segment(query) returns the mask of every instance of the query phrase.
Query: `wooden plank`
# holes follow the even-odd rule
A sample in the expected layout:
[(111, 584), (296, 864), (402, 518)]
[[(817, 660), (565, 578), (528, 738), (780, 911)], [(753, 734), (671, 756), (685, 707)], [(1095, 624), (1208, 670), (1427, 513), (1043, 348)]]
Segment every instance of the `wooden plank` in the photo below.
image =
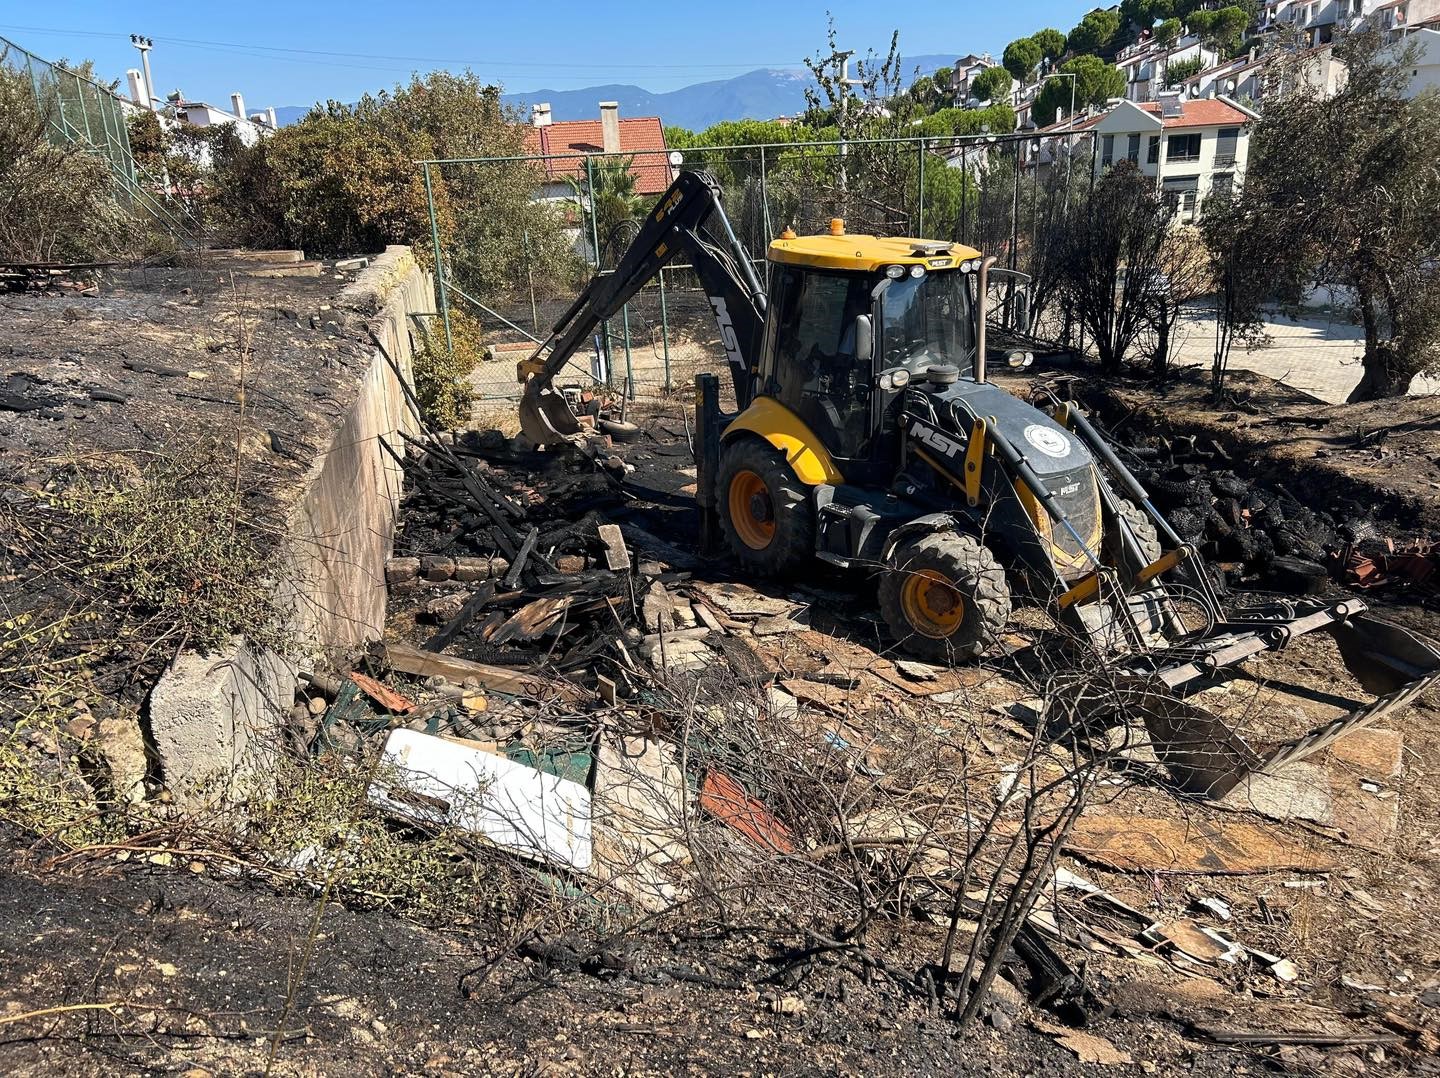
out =
[(493, 691), (520, 696), (557, 696), (574, 699), (576, 691), (573, 687), (521, 669), (490, 665), (433, 653), (404, 644), (395, 643), (384, 645), (385, 660), (392, 669), (419, 677), (440, 676), (455, 684), (461, 684), (468, 678), (475, 678), (482, 686)]

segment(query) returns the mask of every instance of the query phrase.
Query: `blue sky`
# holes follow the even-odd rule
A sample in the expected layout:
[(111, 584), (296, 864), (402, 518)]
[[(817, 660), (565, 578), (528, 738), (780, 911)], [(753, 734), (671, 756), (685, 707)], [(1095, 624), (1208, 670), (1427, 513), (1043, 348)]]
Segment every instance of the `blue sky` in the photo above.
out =
[(0, 1), (0, 33), (46, 58), (93, 59), (101, 76), (118, 79), (139, 60), (128, 39), (133, 31), (153, 38), (152, 69), (160, 96), (180, 87), (188, 97), (225, 105), (234, 89), (244, 92), (249, 108), (307, 104), (329, 98), (349, 100), (402, 79), (415, 70), (470, 67), (487, 80), (501, 82), (507, 90), (566, 89), (623, 81), (661, 92), (766, 66), (795, 66), (824, 43), (826, 8), (833, 12), (844, 47), (884, 49), (892, 30), (900, 30), (902, 54), (1000, 51), (1009, 40), (1051, 24), (1067, 32), (1092, 4), (1084, 0), (1029, 0), (999, 4), (985, 0), (907, 0), (903, 3), (851, 0), (810, 3), (797, 0), (670, 0), (666, 3), (547, 0), (537, 2), (317, 0), (178, 3), (137, 0), (62, 0), (47, 5)]

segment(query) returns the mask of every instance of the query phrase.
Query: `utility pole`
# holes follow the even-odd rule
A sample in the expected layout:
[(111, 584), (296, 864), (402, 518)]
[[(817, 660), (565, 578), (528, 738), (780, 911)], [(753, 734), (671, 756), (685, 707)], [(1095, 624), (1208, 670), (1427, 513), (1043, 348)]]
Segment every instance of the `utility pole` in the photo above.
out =
[(141, 57), (146, 99), (145, 104), (150, 111), (155, 111), (155, 93), (148, 54), (153, 45), (153, 39), (137, 34), (131, 34), (130, 39), (133, 46), (140, 52)]
[(834, 53), (831, 61), (838, 61), (840, 66), (839, 84), (840, 88), (840, 153), (839, 186), (842, 197), (842, 217), (847, 209), (844, 199), (848, 191), (848, 179), (846, 165), (846, 159), (848, 155), (848, 110), (849, 86), (862, 85), (862, 81), (849, 78), (849, 62), (855, 50)]

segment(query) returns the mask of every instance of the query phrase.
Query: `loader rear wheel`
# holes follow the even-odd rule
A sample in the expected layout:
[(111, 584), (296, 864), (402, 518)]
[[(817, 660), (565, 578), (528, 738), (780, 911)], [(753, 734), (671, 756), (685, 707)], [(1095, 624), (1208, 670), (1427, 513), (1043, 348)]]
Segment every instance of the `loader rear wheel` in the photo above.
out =
[(882, 578), (878, 589), (882, 616), (901, 647), (925, 659), (946, 662), (965, 662), (981, 654), (1005, 627), (1011, 611), (1011, 597), (1005, 575), (990, 550), (973, 537), (953, 532), (935, 532), (902, 542), (892, 557), (892, 567)]
[(717, 496), (721, 528), (732, 554), (746, 569), (771, 577), (799, 567), (814, 557), (814, 513), (804, 488), (782, 456), (767, 444), (747, 439), (725, 446), (717, 475)]
[[(1153, 564), (1163, 553), (1156, 526), (1146, 511), (1128, 499), (1117, 498), (1118, 515), (1126, 521), (1139, 546), (1146, 565)], [(1102, 560), (1112, 566), (1117, 565), (1120, 548), (1118, 535), (1112, 533), (1105, 537), (1102, 546)]]

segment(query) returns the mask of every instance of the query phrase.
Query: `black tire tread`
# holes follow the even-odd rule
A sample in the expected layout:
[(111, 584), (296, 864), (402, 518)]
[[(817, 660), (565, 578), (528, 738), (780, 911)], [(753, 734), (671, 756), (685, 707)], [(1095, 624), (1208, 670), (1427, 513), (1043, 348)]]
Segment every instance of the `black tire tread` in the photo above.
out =
[[(1003, 631), (1011, 614), (1011, 593), (1004, 571), (991, 551), (971, 535), (944, 530), (902, 541), (892, 559), (894, 566), (880, 580), (879, 597), (882, 617), (901, 647), (927, 660), (955, 663), (975, 659)], [(912, 630), (903, 612), (901, 593), (906, 569), (913, 565), (917, 568), (936, 568), (948, 575), (965, 597), (968, 608), (978, 611), (979, 617), (967, 616), (951, 637), (940, 640)]]
[[(1128, 523), (1145, 559), (1147, 564), (1151, 564), (1161, 556), (1163, 550), (1155, 523), (1144, 510), (1129, 499), (1117, 498), (1118, 514)], [(1105, 543), (1104, 560), (1113, 565), (1117, 562), (1115, 556), (1118, 552), (1118, 535), (1113, 541), (1117, 545), (1113, 546), (1109, 536)]]
[[(716, 482), (716, 499), (721, 530), (732, 556), (749, 571), (768, 577), (777, 576), (807, 564), (814, 558), (814, 512), (808, 494), (782, 455), (767, 443), (749, 437), (723, 446)], [(765, 550), (758, 551), (748, 546), (737, 534), (729, 517), (728, 492), (734, 475), (741, 470), (753, 471), (764, 479), (770, 492), (777, 525), (775, 539)]]

